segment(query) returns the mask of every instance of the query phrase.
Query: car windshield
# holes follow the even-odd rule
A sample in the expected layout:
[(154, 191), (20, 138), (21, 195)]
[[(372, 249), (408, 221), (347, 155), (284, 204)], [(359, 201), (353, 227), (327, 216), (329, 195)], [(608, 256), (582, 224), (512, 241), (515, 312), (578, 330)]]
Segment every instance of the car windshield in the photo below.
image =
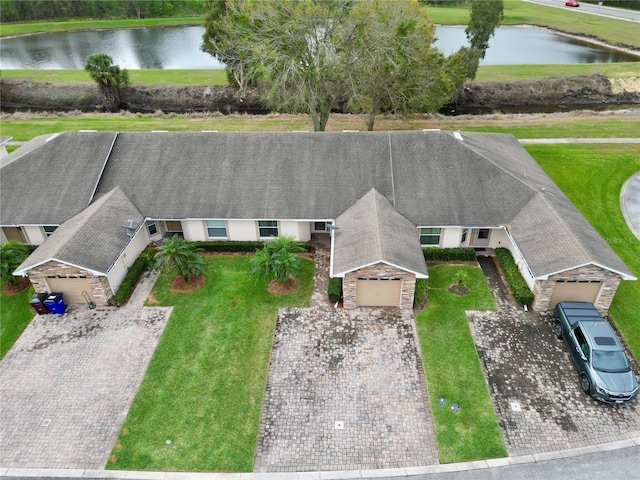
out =
[(605, 372), (625, 372), (629, 370), (629, 366), (625, 355), (623, 351), (612, 351), (594, 350), (592, 357), (592, 366), (597, 370)]

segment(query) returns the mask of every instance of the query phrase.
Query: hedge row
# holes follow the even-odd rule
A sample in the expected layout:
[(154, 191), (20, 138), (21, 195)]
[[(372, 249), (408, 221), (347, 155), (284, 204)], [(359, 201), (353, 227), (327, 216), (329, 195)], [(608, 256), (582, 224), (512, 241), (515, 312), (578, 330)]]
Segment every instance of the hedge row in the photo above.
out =
[(516, 300), (522, 305), (532, 305), (534, 298), (533, 294), (526, 283), (517, 266), (510, 251), (505, 248), (500, 247), (495, 250), (497, 258), (503, 271), (512, 293)]
[(334, 278), (329, 278), (328, 287), (328, 294), (329, 300), (333, 303), (338, 302), (342, 297), (342, 278), (336, 277)]
[(476, 258), (476, 252), (471, 248), (447, 248), (427, 247), (422, 249), (425, 260), (430, 261), (474, 261)]
[[(248, 252), (252, 253), (262, 248), (265, 242), (255, 241), (211, 241), (209, 242), (194, 242), (195, 246), (202, 249), (202, 251), (211, 252)], [(301, 243), (306, 252), (310, 252), (311, 248), (309, 243)]]
[(417, 278), (415, 283), (414, 306), (420, 304), (424, 299), (427, 292), (427, 279)]
[(150, 248), (146, 248), (129, 269), (124, 279), (115, 295), (110, 298), (109, 303), (113, 305), (119, 305), (126, 301), (135, 287), (138, 281), (144, 272), (152, 267), (152, 261), (154, 254), (154, 250)]

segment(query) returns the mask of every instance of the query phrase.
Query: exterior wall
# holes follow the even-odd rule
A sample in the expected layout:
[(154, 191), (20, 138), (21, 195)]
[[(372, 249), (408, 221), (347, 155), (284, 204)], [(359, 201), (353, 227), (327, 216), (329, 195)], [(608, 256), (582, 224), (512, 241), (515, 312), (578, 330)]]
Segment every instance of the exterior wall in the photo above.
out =
[(97, 276), (86, 270), (80, 268), (57, 262), (49, 262), (34, 268), (28, 272), (29, 278), (34, 288), (37, 293), (49, 293), (48, 285), (46, 281), (47, 276), (57, 276), (64, 275), (69, 277), (78, 276), (84, 276), (91, 282), (91, 292), (89, 292), (94, 301), (98, 305), (106, 305), (109, 299), (113, 294), (109, 285), (109, 282), (106, 276)]
[(44, 242), (47, 237), (43, 230), (41, 226), (23, 226), (22, 228), (24, 236), (26, 237), (26, 243), (32, 245), (40, 245)]
[(258, 233), (257, 222), (252, 220), (228, 220), (227, 223), (228, 235), (230, 240), (239, 241), (258, 241)]
[(456, 227), (450, 227), (448, 228), (444, 228), (441, 234), (440, 243), (440, 248), (456, 248), (460, 247), (460, 243), (462, 236), (462, 228)]
[(343, 280), (343, 304), (345, 309), (351, 309), (357, 307), (356, 291), (358, 278), (400, 278), (402, 281), (400, 309), (413, 309), (416, 275), (384, 263), (378, 263), (346, 274)]
[[(510, 239), (504, 228), (497, 228), (492, 230), (490, 237), (489, 248), (495, 249), (500, 247), (512, 249), (512, 244)], [(514, 259), (516, 256), (514, 253)]]
[(612, 272), (593, 265), (589, 265), (583, 267), (554, 275), (545, 280), (540, 280), (536, 281), (533, 291), (535, 298), (532, 308), (537, 311), (542, 311), (549, 310), (549, 303), (557, 280), (571, 281), (598, 280), (602, 282), (601, 290), (595, 303), (596, 309), (603, 314), (607, 313), (617, 289), (621, 279), (619, 275)]
[(108, 273), (108, 278), (114, 293), (118, 290), (128, 271), (131, 266), (139, 256), (144, 249), (149, 243), (149, 238), (146, 226), (143, 226), (127, 246), (112, 268)]
[(310, 222), (286, 221), (279, 222), (279, 235), (287, 235), (291, 236), (296, 240), (305, 242), (310, 240), (311, 230), (311, 226)]
[(207, 237), (205, 225), (203, 220), (182, 220), (182, 224), (183, 234), (184, 238), (189, 241), (205, 241), (209, 240)]

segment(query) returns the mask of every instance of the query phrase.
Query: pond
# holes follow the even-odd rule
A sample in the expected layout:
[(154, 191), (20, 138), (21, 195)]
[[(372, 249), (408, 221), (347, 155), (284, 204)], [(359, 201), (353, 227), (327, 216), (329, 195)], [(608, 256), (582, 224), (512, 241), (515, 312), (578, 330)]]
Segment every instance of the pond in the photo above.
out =
[[(222, 64), (200, 50), (204, 29), (200, 26), (126, 29), (50, 33), (0, 39), (0, 69), (82, 69), (88, 56), (93, 53), (108, 53), (120, 67), (131, 69), (207, 69), (223, 68)], [(498, 28), (481, 65), (603, 63), (640, 61), (640, 57), (576, 40), (547, 31), (528, 27), (510, 27)], [(447, 55), (466, 43), (464, 27), (438, 26), (436, 46)]]

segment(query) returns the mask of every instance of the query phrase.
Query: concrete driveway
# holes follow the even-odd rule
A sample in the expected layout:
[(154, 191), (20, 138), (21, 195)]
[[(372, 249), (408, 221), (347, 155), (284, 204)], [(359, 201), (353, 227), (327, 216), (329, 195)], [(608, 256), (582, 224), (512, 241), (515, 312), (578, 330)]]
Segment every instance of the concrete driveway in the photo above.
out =
[(64, 315), (36, 316), (1, 362), (0, 463), (1, 467), (103, 469), (172, 309), (142, 307), (142, 302), (156, 279), (147, 274), (127, 307), (89, 310), (84, 305), (72, 305)]
[(324, 307), (281, 309), (276, 329), (254, 468), (254, 472), (276, 472), (394, 468), (438, 464), (437, 450), (413, 315), (394, 309), (357, 309), (353, 311), (338, 311)]
[[(563, 342), (553, 336), (551, 315), (525, 312), (518, 308), (508, 293), (491, 259), (483, 258), (481, 263), (498, 307), (498, 312), (466, 312), (490, 390), (509, 456), (529, 455), (611, 442), (640, 436), (640, 402), (636, 401), (626, 405), (609, 405), (598, 402), (582, 392), (577, 371)], [(631, 367), (638, 373), (638, 365), (634, 360)]]

